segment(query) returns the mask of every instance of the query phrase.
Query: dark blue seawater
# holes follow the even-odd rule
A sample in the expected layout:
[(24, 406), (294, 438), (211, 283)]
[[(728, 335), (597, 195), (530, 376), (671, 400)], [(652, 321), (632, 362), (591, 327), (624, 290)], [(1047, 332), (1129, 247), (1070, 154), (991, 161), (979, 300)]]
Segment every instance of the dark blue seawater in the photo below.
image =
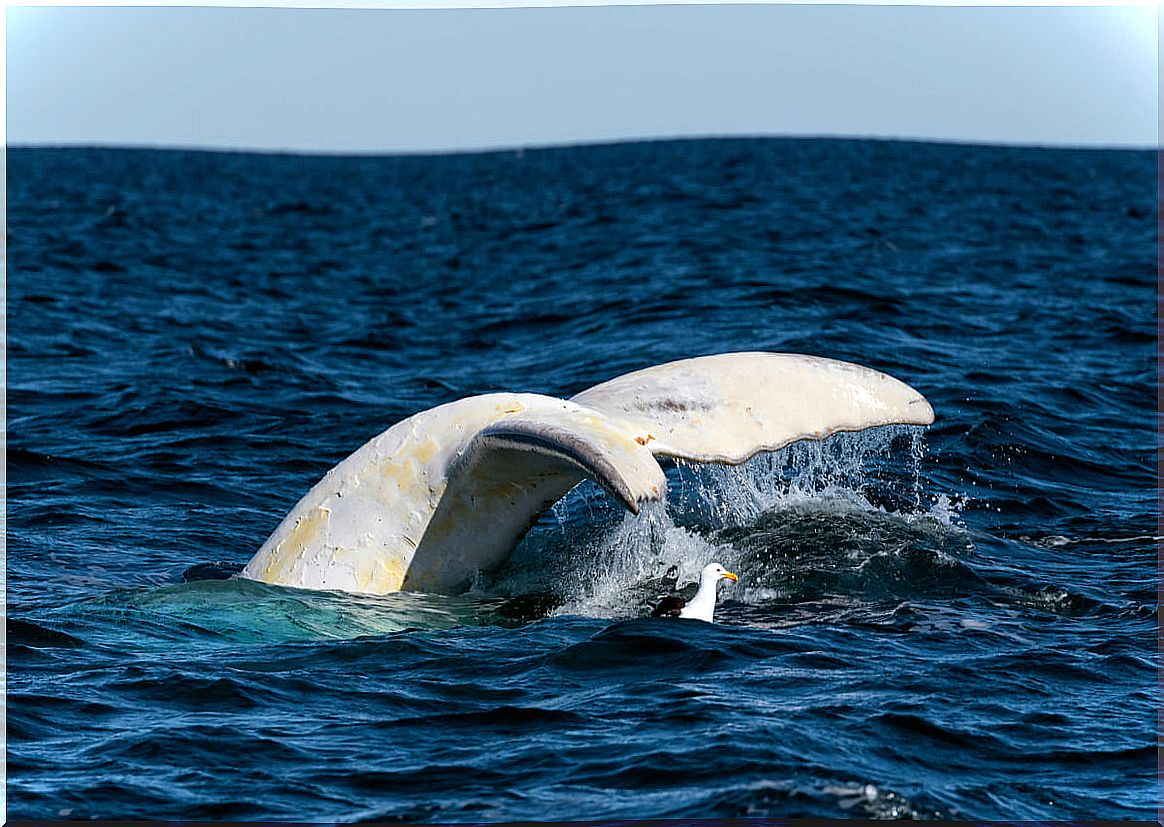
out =
[[(716, 140), (649, 143), (441, 157), (297, 157), (162, 151), (16, 149), (8, 153), (7, 784), (9, 817), (471, 821), (798, 816), (1002, 819), (1153, 819), (1156, 805), (1156, 160), (1153, 152), (1026, 149), (829, 140)], [(622, 372), (678, 358), (734, 350), (798, 351), (859, 362), (903, 378), (930, 398), (938, 418), (932, 429), (891, 429), (794, 447), (737, 469), (672, 468), (671, 507), (625, 519), (594, 486), (581, 486), (541, 521), (508, 564), (461, 596), (356, 597), (200, 577), (245, 563), (303, 491), (363, 441), (417, 410), (499, 388), (569, 395)], [(649, 603), (713, 558), (740, 572), (714, 624), (643, 619)]]

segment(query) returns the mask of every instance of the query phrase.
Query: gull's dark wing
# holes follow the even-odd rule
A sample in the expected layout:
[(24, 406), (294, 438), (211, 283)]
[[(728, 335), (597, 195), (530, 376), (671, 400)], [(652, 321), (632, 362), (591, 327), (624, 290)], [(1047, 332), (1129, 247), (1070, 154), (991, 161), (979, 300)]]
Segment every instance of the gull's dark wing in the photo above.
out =
[(678, 617), (681, 611), (686, 605), (686, 601), (680, 598), (673, 596), (668, 596), (661, 599), (651, 613), (651, 617)]

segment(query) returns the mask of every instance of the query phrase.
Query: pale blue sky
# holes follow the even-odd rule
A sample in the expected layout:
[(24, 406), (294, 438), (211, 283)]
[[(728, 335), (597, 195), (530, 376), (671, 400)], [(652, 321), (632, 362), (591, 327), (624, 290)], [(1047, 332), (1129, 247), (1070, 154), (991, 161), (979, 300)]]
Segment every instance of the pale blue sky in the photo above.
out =
[(215, 8), (10, 8), (7, 13), (7, 137), (10, 144), (51, 143), (129, 144), (348, 152), (432, 151), (693, 135), (848, 135), (1035, 144), (1156, 146), (1157, 140), (1157, 10), (1152, 8), (1046, 8), (752, 5), (410, 10)]

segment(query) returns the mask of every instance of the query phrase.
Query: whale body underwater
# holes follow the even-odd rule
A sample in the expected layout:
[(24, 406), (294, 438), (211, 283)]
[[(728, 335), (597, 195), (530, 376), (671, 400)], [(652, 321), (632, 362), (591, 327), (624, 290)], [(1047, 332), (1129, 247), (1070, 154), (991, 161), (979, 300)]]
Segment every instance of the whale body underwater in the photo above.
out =
[(539, 516), (584, 478), (593, 480), (634, 514), (644, 502), (665, 500), (667, 483), (659, 459), (737, 465), (762, 452), (774, 451), (799, 440), (820, 440), (834, 433), (895, 424), (931, 425), (933, 409), (919, 392), (889, 375), (856, 364), (808, 355), (756, 352), (703, 356), (646, 368), (603, 382), (566, 400), (532, 393), (494, 393), (466, 398), (417, 413), (376, 436), (330, 470), (289, 512), (238, 576), (283, 586), (371, 594), (413, 591), (448, 593), (465, 590), (479, 571), (492, 571), (507, 558)]

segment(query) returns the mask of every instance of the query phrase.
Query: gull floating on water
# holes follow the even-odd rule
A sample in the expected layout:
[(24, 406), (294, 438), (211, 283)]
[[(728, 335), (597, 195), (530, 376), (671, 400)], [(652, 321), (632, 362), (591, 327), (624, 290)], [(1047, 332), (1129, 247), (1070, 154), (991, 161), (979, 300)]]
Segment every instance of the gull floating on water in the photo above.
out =
[(708, 622), (713, 622), (717, 596), (717, 586), (720, 579), (727, 579), (738, 582), (738, 575), (727, 570), (720, 563), (711, 563), (704, 567), (701, 573), (698, 590), (691, 600), (687, 601), (675, 596), (664, 597), (652, 611), (651, 617), (676, 617), (702, 620)]

